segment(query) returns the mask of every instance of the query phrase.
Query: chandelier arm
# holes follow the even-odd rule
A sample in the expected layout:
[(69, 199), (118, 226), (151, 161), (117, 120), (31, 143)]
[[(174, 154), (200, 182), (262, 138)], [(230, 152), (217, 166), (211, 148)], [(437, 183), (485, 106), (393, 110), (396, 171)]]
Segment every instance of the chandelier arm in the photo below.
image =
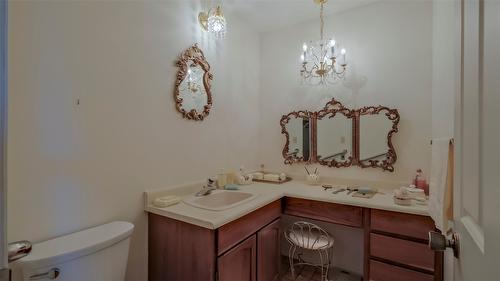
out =
[(333, 69), (333, 72), (338, 75), (341, 75), (345, 73), (346, 71), (346, 70), (345, 66), (341, 66), (342, 68), (342, 70), (340, 71), (335, 70), (337, 69)]

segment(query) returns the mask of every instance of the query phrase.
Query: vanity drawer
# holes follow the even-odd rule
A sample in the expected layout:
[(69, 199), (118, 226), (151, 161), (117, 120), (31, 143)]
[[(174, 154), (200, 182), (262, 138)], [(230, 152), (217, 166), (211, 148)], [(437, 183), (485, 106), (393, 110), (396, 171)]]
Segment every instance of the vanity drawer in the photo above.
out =
[(433, 272), (434, 270), (435, 253), (425, 244), (391, 237), (372, 233), (370, 236), (370, 254), (372, 257), (376, 257), (421, 269)]
[(434, 276), (427, 274), (407, 269), (377, 261), (373, 260), (370, 260), (370, 281), (434, 281)]
[(287, 197), (285, 200), (285, 206), (284, 213), (290, 215), (302, 217), (339, 224), (356, 227), (363, 227), (363, 208), (354, 206), (344, 205), (332, 203)]
[(424, 240), (428, 240), (428, 232), (434, 230), (435, 226), (433, 220), (429, 217), (425, 216), (401, 213), (371, 209), (371, 230), (401, 235)]
[(281, 216), (281, 201), (277, 200), (257, 210), (223, 226), (218, 229), (218, 255), (223, 253), (240, 242), (256, 232), (261, 228), (265, 226)]

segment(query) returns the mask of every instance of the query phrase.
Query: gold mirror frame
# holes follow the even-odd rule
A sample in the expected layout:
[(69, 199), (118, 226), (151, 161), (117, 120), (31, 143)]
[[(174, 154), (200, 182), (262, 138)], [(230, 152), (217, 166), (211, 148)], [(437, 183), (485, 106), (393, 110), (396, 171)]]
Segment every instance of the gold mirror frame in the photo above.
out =
[[(213, 75), (210, 71), (210, 65), (206, 60), (202, 50), (197, 46), (199, 45), (195, 44), (186, 50), (180, 55), (176, 65), (179, 69), (177, 73), (177, 77), (174, 90), (174, 99), (176, 104), (176, 108), (183, 116), (183, 117), (191, 120), (202, 121), (209, 113), (212, 106), (211, 83)], [(188, 70), (188, 64), (190, 60), (195, 64), (200, 66), (204, 72), (203, 77), (203, 84), (207, 97), (207, 103), (204, 107), (202, 112), (199, 112), (195, 109), (187, 111), (182, 107), (183, 99), (181, 98), (179, 88), (183, 80), (186, 78)]]
[[(396, 151), (392, 142), (392, 137), (398, 132), (398, 128), (400, 117), (398, 110), (389, 108), (384, 106), (369, 106), (354, 110), (349, 109), (333, 98), (324, 107), (323, 109), (317, 112), (303, 111), (295, 111), (281, 117), (280, 123), (282, 128), (281, 132), (286, 138), (286, 142), (282, 152), (285, 164), (290, 164), (307, 161), (308, 163), (315, 162), (325, 166), (339, 168), (343, 167), (358, 166), (362, 168), (380, 168), (385, 171), (394, 172), (394, 164), (397, 159)], [(317, 121), (325, 117), (332, 118), (338, 114), (342, 114), (348, 118), (352, 118), (353, 123), (352, 130), (352, 154), (349, 158), (349, 161), (339, 162), (333, 159), (329, 161), (325, 161), (317, 158)], [(388, 149), (385, 160), (372, 160), (360, 161), (360, 117), (366, 115), (376, 115), (383, 114), (393, 123), (391, 129), (387, 135), (387, 143)], [(295, 157), (289, 153), (289, 147), (290, 137), (285, 126), (292, 117), (310, 118), (311, 133), (310, 140), (312, 147), (308, 161), (301, 157)]]
[(286, 164), (290, 164), (300, 162), (310, 162), (311, 158), (311, 153), (309, 153), (309, 159), (305, 159), (304, 156), (298, 157), (293, 153), (289, 153), (290, 140), (290, 136), (287, 130), (286, 131), (286, 126), (289, 122), (292, 117), (297, 118), (309, 119), (309, 126), (312, 126), (311, 121), (311, 116), (312, 118), (311, 112), (307, 111), (295, 111), (283, 116), (280, 121), (281, 133), (285, 135), (286, 141), (285, 145), (282, 151), (282, 154), (285, 159), (284, 162)]
[[(313, 123), (314, 124), (313, 129), (314, 142), (313, 145), (313, 153), (315, 161), (321, 165), (338, 168), (345, 167), (349, 167), (353, 165), (356, 153), (356, 138), (354, 137), (356, 133), (355, 120), (355, 112), (347, 108), (340, 102), (333, 99), (327, 103), (323, 109), (319, 111), (314, 114)], [(341, 114), (352, 121), (352, 129), (351, 156), (348, 157), (346, 161), (339, 162), (334, 159), (330, 160), (326, 160), (318, 159), (317, 150), (317, 143), (318, 139), (317, 134), (317, 124), (318, 120), (325, 118), (334, 118), (337, 114)]]
[(393, 135), (398, 132), (398, 126), (400, 119), (399, 113), (397, 109), (391, 109), (387, 107), (383, 106), (368, 106), (360, 109), (356, 110), (356, 122), (357, 132), (356, 143), (357, 141), (356, 147), (360, 148), (360, 122), (361, 116), (366, 115), (373, 115), (384, 114), (393, 124), (387, 136), (387, 142), (388, 150), (386, 154), (386, 158), (383, 160), (366, 160), (362, 161), (360, 160), (359, 149), (357, 151), (357, 157), (358, 165), (362, 168), (374, 167), (375, 168), (379, 167), (387, 171), (394, 172), (394, 168), (393, 164), (397, 161), (397, 156), (392, 140)]

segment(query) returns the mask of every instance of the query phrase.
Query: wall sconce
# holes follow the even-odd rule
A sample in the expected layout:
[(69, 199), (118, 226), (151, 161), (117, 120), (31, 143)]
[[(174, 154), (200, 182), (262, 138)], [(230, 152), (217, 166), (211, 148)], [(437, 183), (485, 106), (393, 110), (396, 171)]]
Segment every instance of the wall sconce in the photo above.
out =
[(216, 38), (224, 38), (226, 33), (226, 21), (222, 13), (221, 7), (217, 6), (216, 10), (211, 9), (207, 12), (200, 12), (198, 16), (198, 20), (201, 26), (204, 30), (214, 34)]

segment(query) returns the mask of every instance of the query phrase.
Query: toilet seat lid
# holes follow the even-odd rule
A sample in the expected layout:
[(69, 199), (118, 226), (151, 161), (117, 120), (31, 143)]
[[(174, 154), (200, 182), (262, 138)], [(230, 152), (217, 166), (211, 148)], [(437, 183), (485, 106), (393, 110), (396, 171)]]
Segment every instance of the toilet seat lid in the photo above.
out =
[(120, 221), (113, 222), (55, 238), (42, 242), (34, 244), (29, 255), (18, 261), (19, 265), (24, 268), (29, 268), (33, 269), (52, 266), (75, 259), (82, 256), (88, 255), (113, 245), (129, 237), (132, 233), (134, 225), (128, 222)]

